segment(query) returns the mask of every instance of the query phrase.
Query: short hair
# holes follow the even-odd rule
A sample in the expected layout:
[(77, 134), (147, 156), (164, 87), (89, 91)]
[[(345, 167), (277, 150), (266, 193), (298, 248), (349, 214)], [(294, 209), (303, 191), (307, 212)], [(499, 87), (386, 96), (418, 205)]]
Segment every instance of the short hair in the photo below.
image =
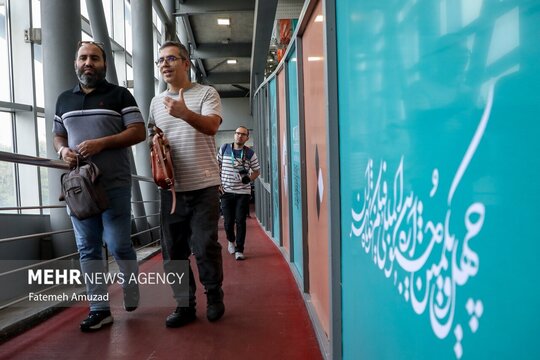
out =
[(75, 54), (75, 59), (79, 58), (78, 57), (78, 52), (80, 48), (84, 45), (89, 44), (93, 45), (99, 48), (101, 51), (104, 62), (106, 63), (106, 53), (104, 48), (104, 44), (102, 42), (88, 41), (83, 40), (78, 42), (77, 47)]
[(247, 132), (247, 136), (251, 135), (250, 134), (250, 130), (245, 126), (241, 125), (237, 127), (240, 128), (244, 128)]
[(189, 60), (189, 52), (186, 47), (182, 43), (174, 41), (166, 41), (166, 42), (162, 44), (159, 48), (159, 52), (160, 51), (167, 47), (175, 47), (179, 50), (179, 54), (187, 60)]

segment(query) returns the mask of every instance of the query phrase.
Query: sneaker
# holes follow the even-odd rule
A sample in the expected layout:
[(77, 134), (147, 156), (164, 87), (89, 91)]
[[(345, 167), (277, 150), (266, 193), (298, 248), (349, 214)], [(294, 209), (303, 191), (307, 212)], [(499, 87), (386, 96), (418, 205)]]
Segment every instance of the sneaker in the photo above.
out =
[(238, 260), (244, 260), (245, 258), (244, 254), (241, 252), (236, 252), (235, 255), (235, 259)]
[(101, 329), (104, 325), (108, 325), (113, 323), (113, 318), (109, 309), (104, 311), (90, 311), (89, 316), (84, 320), (80, 323), (80, 327), (81, 331), (85, 332), (89, 332), (94, 331)]
[(196, 311), (195, 307), (177, 307), (174, 312), (169, 315), (166, 320), (166, 327), (173, 328), (181, 327), (196, 320)]
[(131, 286), (124, 289), (122, 290), (124, 291), (123, 302), (124, 309), (129, 312), (134, 311), (138, 307), (140, 296), (139, 290), (139, 286), (137, 285), (135, 286)]
[(223, 300), (224, 295), (223, 290), (221, 288), (217, 289), (209, 290), (206, 292), (207, 296), (207, 319), (212, 322), (219, 320), (223, 315), (225, 311)]
[(231, 255), (235, 253), (235, 243), (233, 242), (228, 241), (228, 251)]

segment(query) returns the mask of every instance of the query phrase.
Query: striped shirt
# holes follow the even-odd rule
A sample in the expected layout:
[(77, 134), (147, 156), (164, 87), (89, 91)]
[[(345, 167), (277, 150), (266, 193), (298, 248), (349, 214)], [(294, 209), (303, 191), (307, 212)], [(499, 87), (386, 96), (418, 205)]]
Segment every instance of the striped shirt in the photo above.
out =
[[(214, 136), (203, 134), (181, 119), (174, 117), (167, 113), (163, 101), (166, 96), (178, 100), (179, 94), (166, 91), (152, 98), (148, 120), (150, 130), (154, 124), (163, 131), (170, 144), (175, 176), (175, 190), (180, 192), (197, 190), (219, 185), (220, 181), (218, 164), (215, 157), (215, 143)], [(185, 103), (190, 110), (201, 115), (217, 115), (221, 117), (221, 103), (219, 95), (213, 87), (193, 83), (192, 87), (183, 91)]]
[[(86, 140), (99, 138), (120, 133), (126, 129), (128, 125), (136, 123), (144, 123), (144, 120), (131, 93), (125, 88), (109, 83), (104, 80), (97, 86), (95, 90), (87, 94), (82, 92), (79, 85), (60, 94), (57, 101), (53, 125), (53, 133), (63, 137), (67, 137), (69, 149), (75, 150), (80, 143)], [(106, 189), (131, 185), (131, 171), (129, 155), (129, 147), (124, 148), (116, 148), (106, 149), (90, 158), (100, 168), (101, 182)]]
[(217, 158), (221, 168), (221, 182), (224, 192), (240, 194), (251, 194), (251, 183), (244, 184), (241, 180), (244, 175), (239, 173), (244, 169), (248, 172), (261, 170), (256, 153), (250, 148), (244, 145), (243, 149), (233, 149), (232, 143), (222, 144), (218, 152)]

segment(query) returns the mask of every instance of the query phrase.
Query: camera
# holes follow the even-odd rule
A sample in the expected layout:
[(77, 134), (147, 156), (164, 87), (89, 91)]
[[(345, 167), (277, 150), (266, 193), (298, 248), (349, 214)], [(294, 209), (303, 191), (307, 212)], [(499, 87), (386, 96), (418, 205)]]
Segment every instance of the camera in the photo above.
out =
[(243, 184), (248, 184), (252, 181), (251, 180), (248, 174), (248, 170), (244, 169), (241, 169), (239, 172), (239, 173), (242, 177), (241, 180)]

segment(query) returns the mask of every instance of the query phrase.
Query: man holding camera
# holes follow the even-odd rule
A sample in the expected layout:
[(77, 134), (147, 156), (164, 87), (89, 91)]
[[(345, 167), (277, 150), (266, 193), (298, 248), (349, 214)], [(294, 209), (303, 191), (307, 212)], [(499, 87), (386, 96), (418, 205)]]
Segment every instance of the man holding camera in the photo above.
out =
[[(249, 131), (245, 126), (241, 126), (235, 130), (234, 143), (227, 143), (221, 146), (218, 152), (217, 158), (221, 169), (221, 189), (223, 193), (221, 200), (221, 204), (224, 221), (224, 225), (228, 241), (228, 250), (230, 254), (234, 254), (236, 260), (245, 260), (244, 249), (246, 230), (246, 219), (249, 209), (249, 205), (251, 194), (251, 182), (255, 180), (260, 174), (260, 167), (258, 159), (254, 151), (245, 145), (249, 138)], [(236, 225), (236, 236), (235, 233), (235, 223)]]

